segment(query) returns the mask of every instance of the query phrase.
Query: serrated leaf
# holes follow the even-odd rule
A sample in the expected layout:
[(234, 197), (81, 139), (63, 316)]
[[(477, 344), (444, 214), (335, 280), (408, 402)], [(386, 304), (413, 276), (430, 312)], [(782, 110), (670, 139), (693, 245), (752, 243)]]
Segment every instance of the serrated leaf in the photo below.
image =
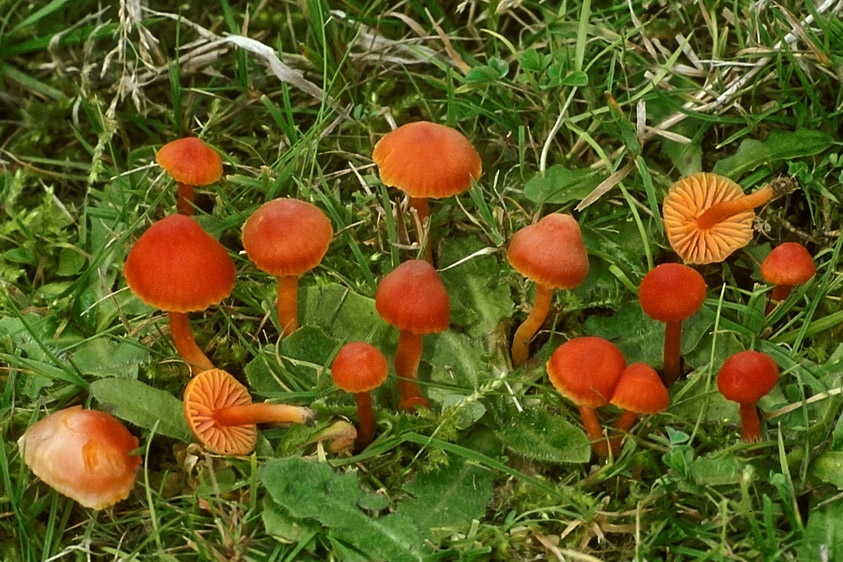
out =
[(261, 516), (266, 533), (284, 542), (294, 543), (298, 542), (311, 533), (315, 532), (316, 525), (309, 525), (304, 522), (295, 520), (279, 506), (268, 497), (264, 497), (262, 504), (262, 509)]
[(809, 129), (801, 129), (794, 131), (774, 131), (763, 141), (752, 139), (744, 139), (734, 154), (717, 162), (712, 172), (727, 176), (733, 179), (738, 179), (762, 165), (797, 158), (815, 155), (829, 149), (834, 142), (833, 138), (825, 132)]
[(330, 336), (343, 341), (366, 341), (376, 346), (385, 339), (390, 327), (376, 313), (373, 299), (362, 296), (339, 284), (328, 283), (320, 286), (310, 286), (303, 289), (304, 297), (299, 304), (299, 314), (304, 324), (318, 326)]
[(90, 385), (90, 392), (105, 410), (106, 409), (119, 418), (146, 429), (156, 428), (157, 433), (184, 441), (193, 441), (193, 437), (184, 419), (182, 402), (167, 392), (152, 387), (140, 381), (129, 379), (108, 378), (98, 380)]
[(138, 366), (148, 360), (149, 352), (141, 346), (125, 342), (119, 342), (101, 338), (97, 338), (79, 346), (72, 356), (73, 364), (83, 373), (100, 377), (109, 377), (118, 375), (122, 378), (136, 378), (138, 373)]
[(561, 204), (582, 199), (592, 191), (603, 179), (597, 172), (586, 168), (568, 168), (562, 164), (558, 164), (546, 169), (544, 176), (538, 173), (528, 180), (524, 188), (525, 196), (532, 201), (541, 204)]
[(375, 518), (364, 513), (359, 506), (367, 494), (361, 489), (354, 470), (339, 476), (328, 464), (310, 462), (297, 457), (270, 460), (260, 470), (260, 478), (273, 500), (296, 518), (315, 519), (337, 537), (353, 545), (375, 560), (423, 561), (430, 555), (424, 545), (424, 536), (411, 520), (396, 513)]
[(552, 415), (542, 408), (528, 408), (519, 414), (513, 409), (507, 408), (504, 415), (510, 416), (511, 420), (507, 422), (503, 420), (496, 434), (510, 451), (525, 457), (545, 462), (566, 463), (586, 463), (591, 456), (591, 445), (587, 436), (583, 431), (560, 417)]

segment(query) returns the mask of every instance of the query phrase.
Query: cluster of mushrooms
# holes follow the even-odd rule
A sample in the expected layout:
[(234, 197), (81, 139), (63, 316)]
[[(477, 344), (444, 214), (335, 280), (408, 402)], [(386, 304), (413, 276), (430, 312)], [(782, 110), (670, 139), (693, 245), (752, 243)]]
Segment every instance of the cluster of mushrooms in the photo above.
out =
[[(254, 451), (259, 423), (313, 423), (315, 412), (304, 406), (253, 402), (247, 388), (227, 372), (216, 368), (193, 338), (187, 314), (219, 304), (234, 288), (236, 269), (226, 249), (193, 219), (193, 188), (218, 182), (223, 172), (220, 155), (197, 138), (184, 138), (164, 145), (156, 159), (178, 184), (177, 213), (156, 222), (141, 235), (126, 257), (124, 273), (129, 288), (139, 299), (168, 313), (174, 346), (193, 374), (183, 393), (184, 417), (199, 443), (210, 451), (226, 455), (246, 455)], [(416, 380), (425, 334), (441, 332), (449, 327), (450, 305), (447, 291), (432, 262), (428, 199), (448, 197), (468, 189), (482, 174), (481, 158), (468, 140), (455, 129), (427, 122), (414, 122), (388, 133), (375, 146), (373, 156), (384, 184), (404, 190), (414, 211), (417, 237), (426, 259), (407, 260), (382, 279), (375, 294), (375, 308), (384, 321), (400, 330), (393, 362), (400, 397), (397, 409), (407, 412), (430, 407)], [(701, 275), (688, 265), (667, 262), (646, 273), (638, 292), (643, 312), (666, 325), (662, 373), (643, 363), (629, 365), (615, 344), (598, 337), (580, 337), (565, 342), (552, 353), (546, 367), (552, 385), (579, 408), (585, 430), (599, 456), (615, 455), (637, 415), (660, 412), (668, 408), (668, 388), (681, 376), (680, 339), (682, 322), (696, 313), (705, 299), (706, 285)], [(26, 464), (45, 482), (89, 508), (103, 508), (128, 497), (141, 461), (137, 439), (110, 414), (74, 406), (57, 412), (33, 425), (19, 440)], [(671, 246), (686, 264), (718, 263), (751, 240), (754, 209), (784, 191), (780, 181), (747, 196), (736, 183), (712, 174), (700, 173), (676, 182), (664, 202), (664, 222)], [(247, 257), (261, 270), (278, 278), (277, 313), (283, 336), (297, 330), (297, 279), (318, 265), (328, 249), (334, 232), (330, 220), (314, 204), (282, 197), (263, 204), (243, 224), (242, 240)], [(590, 265), (579, 225), (571, 215), (553, 213), (515, 233), (506, 254), (512, 267), (536, 283), (534, 306), (511, 340), (512, 364), (517, 367), (529, 361), (530, 343), (547, 318), (555, 289), (574, 289), (585, 279)], [(330, 369), (336, 386), (355, 395), (358, 409), (357, 451), (366, 448), (376, 435), (370, 391), (386, 381), (389, 369), (384, 353), (365, 342), (348, 342), (336, 354)], [(739, 402), (744, 441), (760, 440), (761, 431), (755, 403), (777, 383), (778, 366), (765, 354), (746, 350), (729, 358), (718, 372), (718, 388), (727, 399)], [(791, 287), (808, 281), (816, 269), (805, 247), (787, 242), (774, 249), (760, 269), (764, 278), (775, 285), (770, 306), (787, 297)], [(611, 434), (605, 435), (595, 410), (610, 403), (624, 410)], [(96, 482), (95, 492), (78, 482)]]

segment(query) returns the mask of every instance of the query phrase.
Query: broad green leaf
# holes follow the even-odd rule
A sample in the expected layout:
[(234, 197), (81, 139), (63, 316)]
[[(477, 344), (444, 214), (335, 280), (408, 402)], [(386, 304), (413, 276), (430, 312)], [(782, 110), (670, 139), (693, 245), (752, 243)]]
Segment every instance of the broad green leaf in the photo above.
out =
[[(465, 389), (467, 393), (473, 391), (481, 384), (491, 378), (491, 367), (467, 336), (449, 330), (436, 335), (435, 338), (428, 338), (432, 354), (429, 359), (431, 370), (431, 381), (442, 383), (451, 387), (455, 386)], [(431, 388), (430, 393), (432, 397), (436, 396), (436, 401), (441, 401), (444, 395), (454, 393), (453, 389), (447, 388)]]
[(102, 407), (110, 411), (117, 417), (143, 428), (151, 430), (157, 423), (156, 432), (183, 441), (193, 441), (193, 437), (184, 419), (182, 402), (167, 392), (157, 389), (137, 380), (118, 378), (104, 378), (96, 381), (90, 385), (91, 393)]
[(549, 66), (552, 61), (552, 56), (549, 54), (541, 54), (534, 47), (526, 50), (521, 54), (520, 63), (522, 69), (532, 72), (540, 72)]
[(809, 129), (800, 129), (792, 132), (786, 131), (774, 131), (763, 141), (752, 139), (743, 140), (734, 155), (725, 158), (717, 162), (712, 172), (736, 179), (740, 178), (760, 166), (786, 160), (814, 155), (822, 152), (830, 148), (834, 142), (833, 137), (819, 130)]
[(811, 511), (803, 535), (803, 539), (797, 559), (801, 562), (818, 562), (835, 561), (843, 559), (843, 501), (838, 500), (819, 508)]
[(811, 476), (824, 482), (835, 485), (839, 489), (843, 489), (843, 452), (839, 451), (825, 451), (811, 463), (809, 471)]
[(296, 521), (284, 510), (270, 499), (269, 497), (265, 497), (262, 503), (262, 510), (261, 515), (265, 530), (268, 534), (285, 542), (298, 542), (309, 535), (315, 532), (318, 526), (314, 524), (312, 525), (302, 521)]
[(99, 377), (108, 377), (119, 376), (123, 378), (136, 378), (138, 373), (138, 366), (148, 360), (149, 352), (139, 345), (126, 342), (120, 342), (102, 338), (97, 338), (82, 345), (73, 353), (72, 358), (74, 365), (83, 373)]
[(603, 179), (599, 174), (587, 168), (568, 168), (562, 164), (558, 164), (546, 169), (544, 176), (538, 173), (528, 180), (524, 188), (525, 196), (532, 201), (541, 204), (549, 203), (554, 204), (560, 204), (580, 200), (590, 193)]
[(339, 476), (327, 463), (309, 462), (298, 457), (269, 460), (260, 470), (260, 478), (274, 501), (296, 518), (303, 519), (315, 519), (335, 536), (355, 546), (374, 560), (405, 561), (422, 561), (430, 556), (424, 544), (424, 536), (409, 518), (396, 513), (378, 517), (370, 517), (360, 508), (360, 504), (368, 494), (361, 489), (354, 470)]
[(696, 483), (702, 486), (708, 486), (736, 484), (740, 481), (741, 475), (744, 465), (738, 458), (731, 454), (720, 455), (715, 458), (707, 457), (702, 457), (694, 459), (690, 465), (690, 472)]
[(304, 325), (314, 325), (320, 327), (330, 336), (343, 341), (365, 341), (378, 346), (386, 337), (390, 328), (378, 315), (374, 306), (374, 300), (360, 295), (343, 286), (333, 283), (328, 283), (320, 286), (310, 286), (303, 289), (304, 297), (299, 299), (299, 318)]
[(513, 408), (507, 408), (497, 417), (510, 416), (510, 421), (501, 419), (497, 435), (509, 450), (515, 453), (535, 460), (558, 463), (586, 463), (591, 456), (591, 445), (585, 432), (558, 416), (553, 416), (544, 408), (529, 408), (519, 413)]

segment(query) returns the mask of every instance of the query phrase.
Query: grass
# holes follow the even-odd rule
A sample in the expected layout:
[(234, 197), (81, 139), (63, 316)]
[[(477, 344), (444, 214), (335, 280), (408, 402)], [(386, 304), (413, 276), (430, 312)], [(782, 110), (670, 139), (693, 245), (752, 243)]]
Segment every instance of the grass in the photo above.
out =
[[(0, 559), (22, 561), (73, 559), (159, 560), (816, 560), (843, 557), (840, 405), (841, 247), (841, 71), (843, 43), (839, 3), (595, 3), (378, 1), (186, 4), (158, 3), (152, 12), (129, 0), (105, 8), (91, 1), (37, 3), (3, 0), (0, 9), (0, 198), (4, 219), (0, 227), (0, 433)], [(652, 265), (677, 259), (664, 237), (660, 203), (673, 181), (692, 172), (712, 170), (730, 176), (750, 192), (781, 174), (798, 180), (798, 191), (759, 210), (754, 241), (722, 264), (699, 267), (709, 287), (705, 308), (687, 323), (683, 352), (692, 372), (673, 389), (669, 411), (638, 421), (620, 454), (607, 463), (588, 455), (575, 408), (550, 388), (543, 362), (566, 339), (589, 334), (610, 338), (633, 360), (660, 364), (661, 329), (637, 307), (637, 285)], [(227, 247), (238, 268), (237, 286), (221, 306), (191, 317), (196, 338), (215, 362), (248, 384), (256, 397), (311, 404), (321, 419), (318, 428), (266, 428), (252, 457), (222, 459), (178, 438), (178, 408), (154, 395), (107, 396), (105, 380), (129, 378), (179, 398), (189, 373), (171, 345), (165, 316), (132, 297), (122, 276), (122, 260), (141, 232), (175, 208), (175, 187), (154, 163), (161, 144), (187, 134), (197, 134), (223, 154), (226, 175), (219, 184), (199, 190), (197, 220)], [(420, 255), (396, 210), (408, 207), (395, 190), (382, 185), (371, 158), (372, 146), (392, 126), (420, 119), (446, 123), (466, 133), (483, 157), (484, 176), (467, 194), (431, 203), (435, 256), (452, 301), (451, 329), (426, 340), (420, 379), (435, 408), (413, 416), (396, 413), (394, 383), (375, 394), (380, 436), (361, 455), (332, 454), (318, 433), (355, 412), (352, 399), (335, 391), (326, 366), (347, 339), (366, 339), (392, 355), (397, 334), (373, 316), (372, 299), (378, 281), (400, 262)], [(140, 439), (145, 464), (129, 500), (95, 513), (52, 491), (27, 470), (15, 443), (25, 429), (52, 411), (77, 403), (114, 410)], [(315, 203), (330, 216), (336, 235), (323, 264), (301, 280), (302, 331), (281, 341), (274, 309), (276, 282), (250, 264), (239, 241), (241, 224), (262, 202), (292, 196)], [(515, 370), (508, 361), (508, 341), (532, 303), (532, 286), (506, 264), (505, 247), (514, 232), (551, 211), (575, 214), (589, 249), (592, 271), (580, 289), (556, 293), (554, 312), (531, 346), (536, 359)], [(715, 375), (726, 357), (745, 348), (767, 352), (782, 369), (779, 385), (760, 405), (769, 418), (759, 446), (740, 443), (736, 408), (716, 394)], [(764, 314), (768, 292), (757, 267), (773, 245), (801, 241), (816, 255), (817, 276), (769, 315)], [(609, 407), (599, 414), (606, 424), (620, 413)]]

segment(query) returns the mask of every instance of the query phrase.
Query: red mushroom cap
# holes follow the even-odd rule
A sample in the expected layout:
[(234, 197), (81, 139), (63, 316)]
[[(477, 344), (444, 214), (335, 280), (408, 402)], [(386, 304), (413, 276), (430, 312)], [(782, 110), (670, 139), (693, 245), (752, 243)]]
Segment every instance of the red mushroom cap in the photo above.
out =
[(243, 227), (242, 241), (247, 255), (259, 269), (278, 277), (289, 276), (299, 276), (317, 266), (327, 251), (333, 235), (332, 225), (327, 216), (317, 207), (307, 202), (294, 199), (280, 198), (265, 203), (248, 218)]
[(776, 384), (779, 374), (778, 366), (768, 355), (755, 351), (743, 351), (733, 355), (725, 361), (718, 374), (717, 385), (720, 392), (726, 399), (743, 404), (751, 404), (770, 392)]
[(419, 198), (442, 198), (452, 196), (468, 189), (472, 179), (478, 180), (482, 172), (482, 162), (479, 155), (466, 137), (456, 130), (449, 127), (424, 121), (404, 125), (383, 136), (374, 147), (373, 156), (384, 184), (397, 187), (412, 197)]
[(559, 346), (549, 359), (546, 366), (550, 381), (559, 392), (578, 406), (590, 408), (595, 408), (607, 405), (614, 392), (619, 377), (627, 362), (620, 350), (613, 343), (598, 337), (580, 337), (568, 341)]
[(700, 308), (705, 298), (706, 292), (706, 285), (701, 275), (691, 267), (682, 264), (666, 263), (657, 266), (645, 275), (639, 287), (639, 299), (642, 308), (647, 315), (656, 320), (667, 323), (683, 321), (697, 312)]
[(337, 387), (349, 393), (355, 393), (368, 392), (381, 385), (388, 375), (388, 363), (383, 354), (376, 348), (364, 342), (352, 342), (343, 346), (337, 354), (332, 364), (332, 378)]
[(579, 225), (571, 215), (554, 213), (545, 217), (535, 224), (524, 227), (513, 236), (507, 251), (507, 256), (513, 268), (523, 275), (539, 284), (560, 289), (568, 289), (578, 287), (585, 278), (589, 269), (588, 257)]
[(137, 469), (142, 461), (142, 456), (130, 453), (139, 447), (139, 442), (119, 421), (109, 414), (94, 410), (84, 410), (78, 405), (55, 412), (31, 426), (18, 441), (18, 446), (22, 449), (24, 461), (38, 477), (62, 494), (70, 497), (86, 507), (100, 509), (107, 507), (127, 498), (135, 482)]
[(233, 289), (236, 269), (224, 246), (204, 231), (194, 219), (183, 215), (171, 215), (153, 224), (137, 241), (129, 253), (124, 266), (125, 279), (133, 293), (146, 303), (165, 311), (184, 312), (203, 310), (227, 297)]
[(423, 260), (410, 260), (403, 263), (382, 279), (376, 291), (375, 306), (378, 313), (387, 323), (395, 326), (400, 330), (419, 335), (444, 331), (449, 327), (450, 307), (448, 294), (444, 284), (433, 266)]
[(165, 170), (178, 182), (194, 186), (204, 186), (218, 181), (223, 174), (222, 161), (218, 153), (199, 139), (195, 137), (188, 137), (172, 141), (164, 145), (157, 153), (156, 158), (159, 165)]
[(643, 363), (636, 363), (626, 367), (621, 373), (610, 402), (614, 405), (625, 410), (639, 414), (653, 414), (666, 410), (669, 403), (669, 394), (658, 373), (651, 367)]
[(806, 248), (800, 244), (792, 242), (786, 242), (774, 248), (761, 265), (761, 276), (770, 283), (794, 287), (805, 283), (811, 279), (817, 271), (812, 257)]

